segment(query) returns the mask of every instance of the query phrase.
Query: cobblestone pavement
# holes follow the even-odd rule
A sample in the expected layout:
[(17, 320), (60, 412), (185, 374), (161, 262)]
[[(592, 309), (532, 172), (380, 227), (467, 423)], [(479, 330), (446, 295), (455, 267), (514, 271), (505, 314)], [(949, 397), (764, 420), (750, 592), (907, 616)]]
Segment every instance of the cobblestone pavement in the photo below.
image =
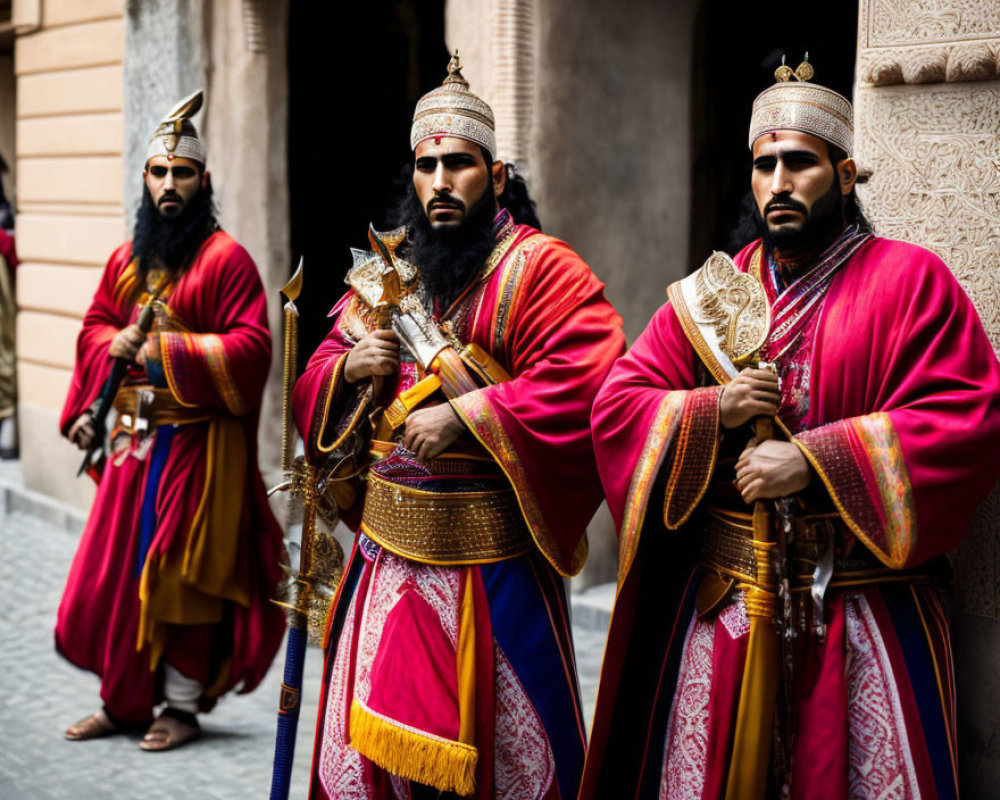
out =
[[(204, 735), (202, 741), (172, 753), (144, 753), (137, 748), (138, 736), (118, 736), (83, 743), (63, 740), (64, 728), (98, 707), (99, 679), (68, 664), (55, 653), (52, 639), (55, 613), (78, 536), (21, 511), (4, 516), (0, 509), (0, 712), (0, 798), (7, 800), (88, 800), (92, 798), (205, 800), (267, 797), (270, 782), (277, 700), (281, 677), (284, 647), (262, 686), (249, 696), (226, 696), (212, 713), (202, 717)], [(321, 652), (311, 647), (308, 656), (291, 796), (305, 797), (319, 689)], [(591, 718), (604, 635), (577, 630), (577, 652), (585, 703), (585, 718)]]

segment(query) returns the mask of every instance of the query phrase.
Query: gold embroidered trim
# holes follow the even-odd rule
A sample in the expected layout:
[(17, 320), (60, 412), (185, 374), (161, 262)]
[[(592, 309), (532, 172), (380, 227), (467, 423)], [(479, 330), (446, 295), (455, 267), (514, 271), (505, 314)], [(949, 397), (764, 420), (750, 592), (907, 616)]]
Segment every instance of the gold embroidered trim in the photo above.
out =
[(684, 299), (681, 282), (675, 282), (668, 287), (668, 298), (676, 314), (687, 339), (704, 365), (719, 384), (727, 384), (730, 379), (727, 373), (707, 344)]
[(529, 254), (533, 251), (537, 236), (533, 235), (520, 242), (510, 255), (505, 266), (497, 296), (494, 317), (494, 335), (493, 352), (503, 352), (503, 345), (506, 338), (507, 324), (515, 309), (518, 300), (522, 282), (521, 278), (525, 270)]
[(661, 400), (642, 451), (636, 465), (629, 488), (628, 499), (621, 525), (618, 585), (620, 589), (630, 568), (636, 552), (654, 480), (665, 456), (679, 417), (683, 413), (686, 391), (673, 391), (666, 394)]

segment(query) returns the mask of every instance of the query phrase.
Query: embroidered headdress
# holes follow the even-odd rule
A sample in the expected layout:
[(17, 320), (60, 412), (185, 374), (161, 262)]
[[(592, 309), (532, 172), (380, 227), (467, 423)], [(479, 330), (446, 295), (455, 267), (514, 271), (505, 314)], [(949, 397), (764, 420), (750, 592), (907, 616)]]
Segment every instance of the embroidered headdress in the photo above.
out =
[(204, 91), (200, 89), (176, 104), (158, 125), (151, 138), (146, 153), (146, 162), (157, 156), (165, 156), (169, 159), (180, 157), (191, 159), (204, 165), (206, 161), (206, 152), (191, 119), (202, 108)]
[(749, 147), (763, 134), (783, 130), (793, 130), (812, 134), (843, 150), (849, 157), (853, 153), (853, 110), (850, 102), (837, 92), (809, 81), (815, 73), (806, 53), (805, 61), (794, 71), (783, 63), (775, 72), (777, 83), (761, 92), (754, 101), (750, 124)]
[(448, 74), (442, 85), (423, 96), (416, 105), (410, 137), (411, 148), (415, 149), (420, 142), (432, 137), (453, 136), (465, 139), (483, 147), (496, 159), (495, 123), (493, 111), (487, 103), (469, 90), (469, 83), (461, 74), (461, 66), (457, 51), (448, 64)]

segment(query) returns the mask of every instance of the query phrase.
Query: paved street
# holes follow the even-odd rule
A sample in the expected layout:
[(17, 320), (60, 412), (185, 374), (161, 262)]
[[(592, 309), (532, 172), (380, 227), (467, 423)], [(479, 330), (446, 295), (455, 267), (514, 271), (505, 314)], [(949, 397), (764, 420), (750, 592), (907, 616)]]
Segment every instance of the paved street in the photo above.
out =
[[(248, 696), (226, 696), (214, 712), (203, 717), (203, 741), (172, 753), (144, 753), (137, 748), (138, 736), (118, 736), (84, 743), (64, 741), (61, 733), (70, 724), (98, 707), (98, 678), (76, 669), (56, 655), (52, 641), (55, 611), (78, 536), (21, 510), (4, 516), (0, 506), (0, 668), (3, 690), (0, 696), (0, 796), (6, 800), (74, 800), (85, 798), (209, 800), (219, 798), (266, 798), (270, 781), (276, 709), (284, 649), (260, 689)], [(306, 661), (306, 684), (291, 796), (304, 798), (315, 723), (321, 653), (311, 648)], [(577, 647), (588, 722), (591, 714), (604, 636), (590, 631), (577, 631)]]

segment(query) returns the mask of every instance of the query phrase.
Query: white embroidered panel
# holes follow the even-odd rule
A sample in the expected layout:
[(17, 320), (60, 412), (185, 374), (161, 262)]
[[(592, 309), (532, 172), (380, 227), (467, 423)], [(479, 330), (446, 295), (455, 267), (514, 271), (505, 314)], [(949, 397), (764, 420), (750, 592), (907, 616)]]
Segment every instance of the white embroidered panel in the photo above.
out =
[(920, 794), (896, 683), (881, 634), (866, 599), (862, 596), (844, 598), (847, 650), (849, 796), (858, 800), (882, 799), (917, 800)]
[(550, 789), (555, 778), (554, 756), (544, 727), (531, 701), (510, 664), (499, 647), (495, 645), (495, 679), (496, 707), (495, 730), (495, 799), (500, 800), (541, 800)]
[(715, 630), (715, 621), (698, 621), (696, 615), (692, 615), (692, 620), (687, 632), (678, 679), (669, 718), (662, 765), (659, 796), (660, 800), (700, 800), (705, 780), (709, 724), (709, 703), (712, 679), (712, 664)]
[[(361, 755), (348, 744), (347, 716), (350, 708), (348, 687), (350, 647), (344, 646), (337, 649), (328, 692), (318, 773), (320, 782), (330, 800), (372, 800), (369, 791), (371, 783), (368, 779), (366, 765)], [(350, 603), (342, 634), (346, 637), (353, 635), (358, 598), (356, 593)]]

